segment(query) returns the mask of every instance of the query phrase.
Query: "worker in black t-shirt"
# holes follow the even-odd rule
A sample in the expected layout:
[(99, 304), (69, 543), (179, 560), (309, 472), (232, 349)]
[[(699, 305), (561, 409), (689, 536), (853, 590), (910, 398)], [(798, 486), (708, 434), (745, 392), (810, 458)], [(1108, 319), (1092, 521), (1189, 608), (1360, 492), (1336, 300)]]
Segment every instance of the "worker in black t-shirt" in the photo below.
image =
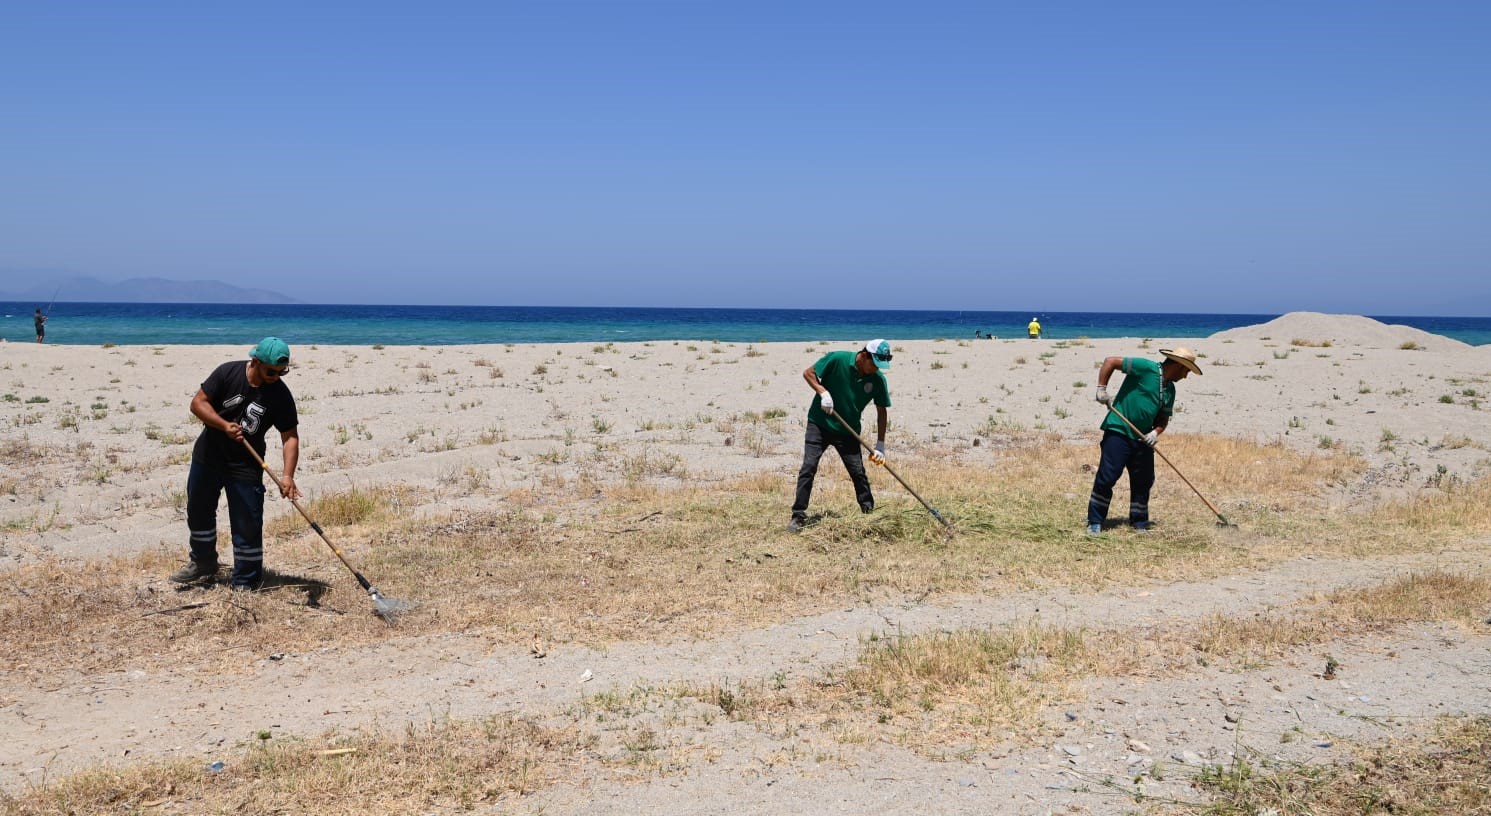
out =
[(170, 576), (172, 582), (189, 583), (215, 576), (217, 569), (217, 511), (219, 494), (227, 494), (234, 562), (231, 577), (231, 588), (255, 590), (263, 581), (262, 523), (265, 491), (261, 467), (243, 446), (244, 439), (263, 457), (266, 451), (265, 434), (271, 425), (280, 431), (283, 458), (282, 495), (295, 500), (301, 495), (293, 479), (299, 456), (298, 419), (294, 398), (282, 380), (290, 366), (289, 346), (278, 337), (266, 337), (251, 351), (250, 359), (223, 363), (208, 376), (192, 400), (190, 409), (205, 425), (194, 446), (187, 486), (187, 518), (190, 535), (190, 563)]

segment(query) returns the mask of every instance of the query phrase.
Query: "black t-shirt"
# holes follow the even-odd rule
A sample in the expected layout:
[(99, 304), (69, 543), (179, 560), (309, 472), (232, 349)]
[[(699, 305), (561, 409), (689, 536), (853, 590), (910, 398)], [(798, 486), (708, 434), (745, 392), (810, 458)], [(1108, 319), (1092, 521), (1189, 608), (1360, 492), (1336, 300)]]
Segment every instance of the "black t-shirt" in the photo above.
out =
[[(218, 414), (226, 421), (239, 424), (253, 448), (263, 457), (266, 450), (264, 433), (271, 425), (282, 432), (295, 429), (299, 423), (293, 396), (282, 380), (256, 388), (250, 385), (247, 375), (248, 361), (240, 360), (222, 364), (214, 370), (202, 384), (201, 388)], [(196, 462), (227, 470), (234, 480), (260, 482), (262, 470), (240, 443), (224, 433), (211, 427), (204, 427), (194, 447), (193, 457)]]

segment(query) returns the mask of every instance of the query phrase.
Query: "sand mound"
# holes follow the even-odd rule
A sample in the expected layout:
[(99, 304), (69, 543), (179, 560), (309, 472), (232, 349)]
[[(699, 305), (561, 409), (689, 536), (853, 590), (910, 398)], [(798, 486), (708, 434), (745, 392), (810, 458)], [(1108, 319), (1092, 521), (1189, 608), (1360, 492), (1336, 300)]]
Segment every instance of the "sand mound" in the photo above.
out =
[(1211, 335), (1211, 339), (1254, 340), (1270, 339), (1275, 342), (1288, 343), (1299, 340), (1314, 346), (1328, 341), (1333, 345), (1351, 345), (1369, 348), (1401, 348), (1406, 344), (1415, 344), (1419, 348), (1438, 351), (1446, 351), (1470, 348), (1469, 344), (1409, 326), (1398, 324), (1386, 324), (1364, 316), (1307, 312), (1292, 312), (1262, 324), (1231, 329)]

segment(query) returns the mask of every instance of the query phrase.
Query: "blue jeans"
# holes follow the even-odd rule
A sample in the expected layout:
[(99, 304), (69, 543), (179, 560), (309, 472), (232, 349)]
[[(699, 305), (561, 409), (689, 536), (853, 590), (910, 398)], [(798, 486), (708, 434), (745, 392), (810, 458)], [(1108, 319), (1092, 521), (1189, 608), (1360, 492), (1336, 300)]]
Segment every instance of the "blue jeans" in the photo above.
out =
[(1128, 470), (1131, 499), (1129, 511), (1130, 524), (1149, 521), (1148, 500), (1155, 479), (1154, 450), (1142, 440), (1135, 440), (1114, 431), (1105, 431), (1101, 444), (1101, 460), (1095, 476), (1089, 504), (1087, 521), (1089, 525), (1103, 523), (1106, 519), (1114, 487), (1124, 470)]
[(795, 500), (792, 509), (792, 517), (800, 522), (805, 520), (819, 461), (830, 445), (837, 450), (854, 485), (857, 502), (863, 512), (869, 512), (875, 506), (870, 484), (866, 474), (860, 444), (853, 436), (832, 433), (809, 421), (805, 434), (804, 455), (798, 478)]
[(262, 481), (256, 482), (234, 480), (228, 473), (199, 463), (194, 460), (190, 468), (187, 486), (187, 518), (190, 535), (191, 560), (199, 564), (214, 565), (218, 563), (216, 540), (217, 511), (219, 494), (226, 493), (229, 513), (234, 559), (231, 581), (234, 586), (257, 586), (263, 579), (263, 557), (262, 528), (265, 491)]

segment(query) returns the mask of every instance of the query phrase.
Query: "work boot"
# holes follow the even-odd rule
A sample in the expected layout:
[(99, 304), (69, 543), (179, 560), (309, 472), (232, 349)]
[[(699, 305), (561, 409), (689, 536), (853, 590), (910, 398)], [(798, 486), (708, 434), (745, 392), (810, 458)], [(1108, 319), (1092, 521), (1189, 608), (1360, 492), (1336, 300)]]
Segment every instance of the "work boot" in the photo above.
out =
[(189, 584), (200, 580), (212, 578), (218, 572), (218, 564), (214, 563), (208, 564), (190, 561), (186, 565), (170, 575), (169, 580), (176, 583)]
[(787, 531), (793, 533), (798, 533), (805, 527), (805, 521), (797, 518), (792, 518), (789, 522), (786, 528)]
[(1089, 536), (1099, 536), (1102, 532), (1102, 527), (1101, 523), (1093, 523), (1088, 525), (1086, 531)]
[(1138, 532), (1147, 532), (1151, 530), (1153, 523), (1147, 520), (1145, 521), (1132, 522), (1132, 528)]

